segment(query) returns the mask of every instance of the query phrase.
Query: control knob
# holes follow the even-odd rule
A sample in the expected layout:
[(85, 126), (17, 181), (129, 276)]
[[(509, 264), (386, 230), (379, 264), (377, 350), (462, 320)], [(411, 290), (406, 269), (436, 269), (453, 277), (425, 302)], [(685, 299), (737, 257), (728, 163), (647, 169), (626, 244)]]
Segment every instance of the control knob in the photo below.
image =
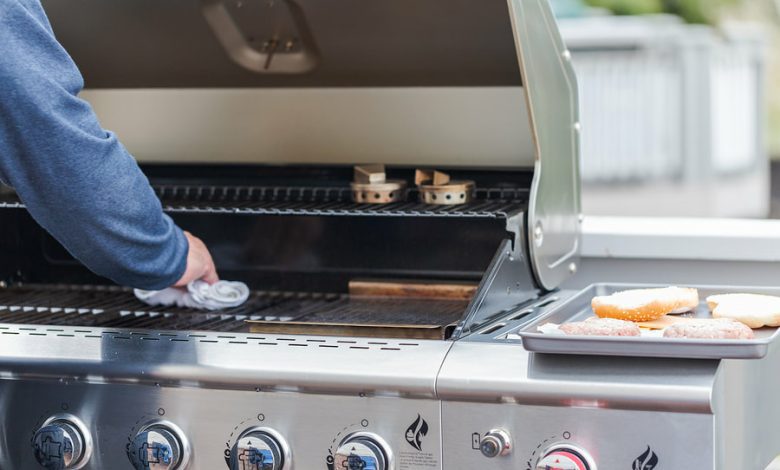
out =
[(481, 453), (486, 457), (491, 458), (508, 455), (511, 450), (511, 440), (510, 435), (506, 431), (499, 429), (494, 429), (485, 434), (485, 436), (481, 439), (479, 444)]
[(231, 450), (231, 470), (286, 470), (291, 468), (291, 452), (285, 440), (281, 435), (269, 428), (258, 427), (245, 430), (238, 438)]
[(588, 453), (581, 449), (567, 444), (559, 444), (549, 448), (542, 454), (543, 456), (537, 464), (536, 470), (597, 470), (595, 463)]
[(341, 470), (388, 470), (394, 468), (392, 462), (393, 457), (386, 442), (378, 436), (370, 433), (361, 433), (353, 433), (345, 439), (338, 448), (334, 457), (335, 468)]
[(159, 421), (147, 424), (141, 428), (132, 440), (128, 449), (128, 455), (129, 459), (136, 470), (173, 470), (186, 468), (190, 453), (189, 445), (181, 430), (170, 422)]
[(46, 420), (41, 428), (36, 431), (33, 440), (33, 447), (35, 459), (42, 467), (51, 470), (80, 469), (86, 465), (92, 453), (92, 447), (91, 436), (82, 422), (76, 417), (69, 415), (56, 415)]

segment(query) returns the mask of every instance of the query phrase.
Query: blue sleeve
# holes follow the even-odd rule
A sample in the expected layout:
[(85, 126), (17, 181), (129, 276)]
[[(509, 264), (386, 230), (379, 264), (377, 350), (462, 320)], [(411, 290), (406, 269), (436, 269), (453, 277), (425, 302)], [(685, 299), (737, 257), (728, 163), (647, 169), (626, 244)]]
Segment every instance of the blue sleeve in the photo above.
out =
[(90, 105), (77, 97), (83, 86), (83, 78), (70, 57), (56, 39), (38, 0), (0, 0), (0, 179), (13, 186), (35, 220), (64, 245), (69, 252), (93, 271), (122, 285), (148, 289), (160, 289), (174, 284), (185, 272), (188, 244), (182, 232), (162, 210), (161, 205), (139, 167), (114, 134), (102, 129)]

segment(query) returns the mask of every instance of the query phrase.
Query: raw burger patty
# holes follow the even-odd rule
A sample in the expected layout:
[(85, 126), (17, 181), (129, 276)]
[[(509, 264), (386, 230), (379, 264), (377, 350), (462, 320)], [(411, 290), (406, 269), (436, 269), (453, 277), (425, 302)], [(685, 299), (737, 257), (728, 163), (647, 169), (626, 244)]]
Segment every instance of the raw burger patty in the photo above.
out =
[(568, 323), (560, 325), (559, 330), (567, 335), (606, 336), (640, 336), (641, 332), (640, 328), (635, 324), (631, 322), (609, 318), (590, 318), (584, 321)]
[(667, 338), (711, 339), (753, 339), (754, 335), (752, 329), (741, 323), (730, 319), (701, 319), (701, 320), (686, 322), (673, 325), (664, 329), (663, 336)]

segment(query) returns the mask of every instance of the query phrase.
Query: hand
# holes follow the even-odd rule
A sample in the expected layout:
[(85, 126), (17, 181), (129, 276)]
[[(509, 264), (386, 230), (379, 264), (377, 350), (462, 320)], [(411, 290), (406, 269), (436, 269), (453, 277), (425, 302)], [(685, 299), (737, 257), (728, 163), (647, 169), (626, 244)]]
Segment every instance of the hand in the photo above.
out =
[(177, 287), (185, 286), (193, 281), (201, 279), (210, 284), (216, 283), (219, 279), (213, 260), (206, 246), (200, 239), (185, 231), (184, 233), (189, 243), (189, 248), (185, 273), (175, 285)]

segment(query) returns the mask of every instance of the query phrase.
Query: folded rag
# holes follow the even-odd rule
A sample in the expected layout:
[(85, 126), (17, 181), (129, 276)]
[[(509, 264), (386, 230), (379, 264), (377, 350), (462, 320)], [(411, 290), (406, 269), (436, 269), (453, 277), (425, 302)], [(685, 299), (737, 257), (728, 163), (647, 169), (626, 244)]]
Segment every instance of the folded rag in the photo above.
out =
[(227, 308), (236, 307), (244, 303), (249, 298), (249, 288), (243, 282), (220, 281), (212, 285), (200, 280), (189, 283), (185, 288), (173, 287), (157, 291), (135, 289), (134, 293), (138, 299), (152, 306), (174, 306), (206, 310), (217, 310)]

